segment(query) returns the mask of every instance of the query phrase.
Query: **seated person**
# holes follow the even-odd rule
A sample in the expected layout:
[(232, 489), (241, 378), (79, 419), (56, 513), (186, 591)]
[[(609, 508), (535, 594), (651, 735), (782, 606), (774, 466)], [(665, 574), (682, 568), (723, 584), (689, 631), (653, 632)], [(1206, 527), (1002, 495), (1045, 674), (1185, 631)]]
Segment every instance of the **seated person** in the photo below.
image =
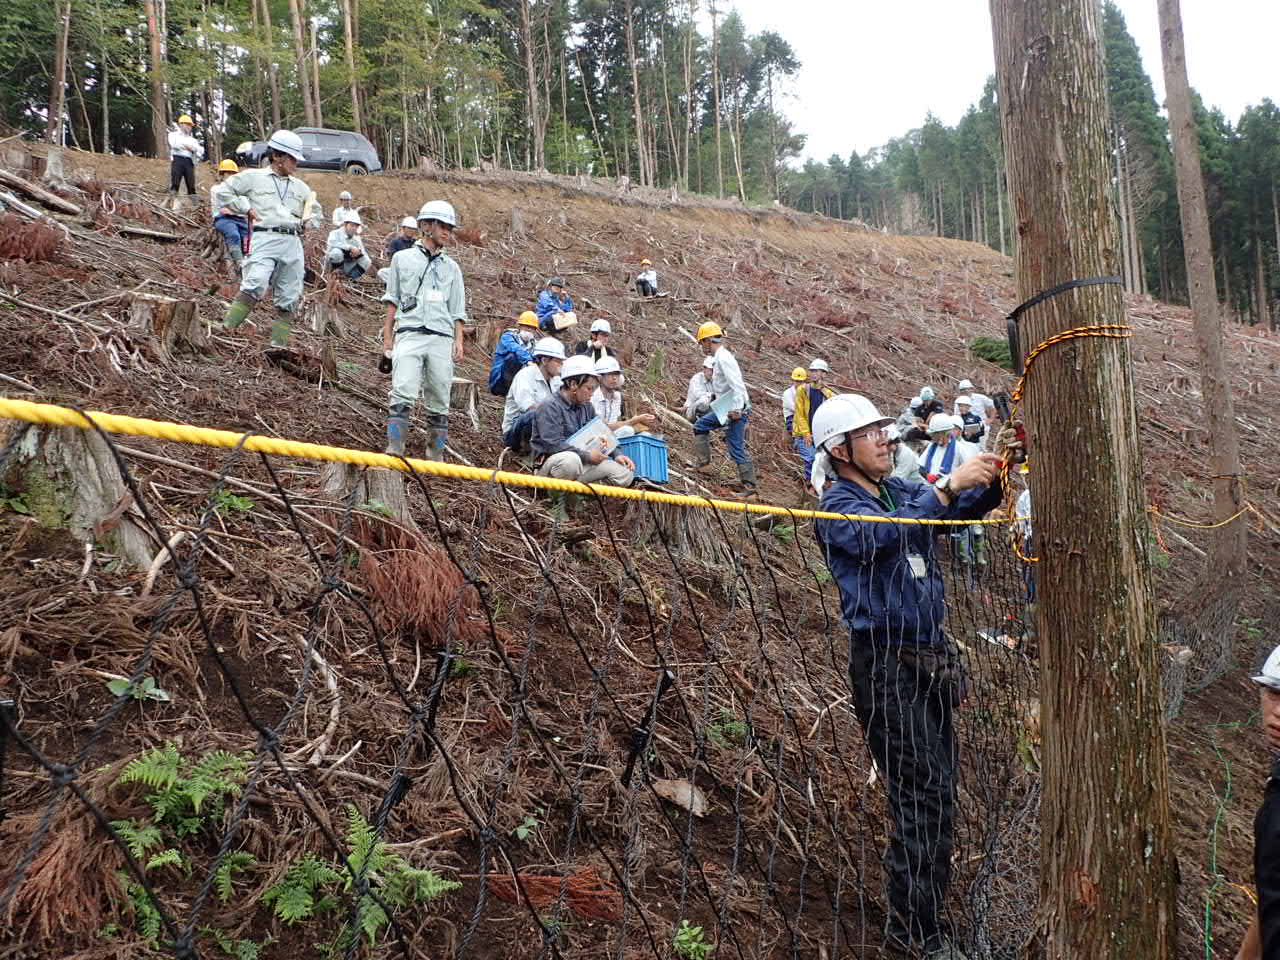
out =
[(974, 411), (971, 397), (967, 395), (962, 395), (956, 398), (956, 410), (963, 423), (963, 439), (974, 444), (980, 444), (985, 434), (985, 419)]
[(592, 322), (588, 339), (580, 342), (575, 346), (574, 353), (578, 355), (585, 355), (590, 357), (594, 363), (598, 363), (605, 358), (616, 354), (607, 346), (611, 335), (611, 326), (608, 320), (601, 318)]
[(617, 449), (608, 455), (597, 442), (581, 447), (570, 446), (568, 439), (597, 416), (589, 401), (597, 386), (593, 362), (585, 356), (574, 356), (567, 359), (562, 366), (560, 387), (552, 397), (538, 406), (534, 415), (531, 442), (533, 453), (544, 460), (538, 470), (539, 475), (590, 483), (605, 483), (621, 486), (630, 486), (635, 477), (635, 464)]
[(534, 413), (539, 405), (550, 398), (558, 387), (558, 379), (565, 356), (563, 345), (553, 337), (547, 337), (538, 341), (532, 352), (533, 362), (521, 368), (513, 379), (506, 397), (502, 427), (504, 444), (521, 455), (528, 453)]
[(361, 219), (358, 213), (352, 210), (345, 214), (342, 225), (329, 234), (327, 242), (326, 258), (332, 269), (351, 280), (357, 280), (370, 268), (371, 261), (358, 234), (361, 224)]
[(713, 357), (704, 357), (701, 369), (692, 376), (689, 382), (684, 409), (684, 415), (691, 423), (710, 411), (714, 396), (711, 389), (714, 361)]
[(388, 260), (397, 253), (412, 246), (416, 242), (418, 234), (417, 221), (412, 215), (401, 220), (399, 233), (387, 244), (386, 253)]
[(531, 311), (524, 311), (519, 317), (516, 327), (507, 329), (501, 336), (493, 356), (488, 384), (490, 393), (497, 396), (506, 396), (515, 377), (521, 369), (533, 361), (532, 345), (538, 334), (537, 316)]
[(541, 331), (552, 333), (556, 332), (555, 317), (559, 314), (573, 312), (573, 301), (565, 291), (563, 278), (553, 277), (547, 280), (546, 288), (540, 293), (535, 308)]
[(912, 448), (902, 442), (900, 429), (896, 423), (885, 428), (892, 461), (891, 476), (901, 479), (909, 485), (916, 485), (923, 484), (924, 480), (920, 473), (918, 456)]
[(599, 385), (592, 396), (591, 402), (597, 416), (620, 438), (635, 434), (637, 429), (652, 430), (658, 422), (653, 414), (639, 414), (626, 420), (622, 419), (623, 395), (620, 388), (622, 376), (621, 368), (615, 357), (609, 356), (595, 363), (594, 371), (599, 380)]
[(636, 291), (643, 297), (656, 297), (658, 292), (658, 282), (657, 275), (650, 260), (646, 258), (641, 261), (642, 269), (635, 281)]

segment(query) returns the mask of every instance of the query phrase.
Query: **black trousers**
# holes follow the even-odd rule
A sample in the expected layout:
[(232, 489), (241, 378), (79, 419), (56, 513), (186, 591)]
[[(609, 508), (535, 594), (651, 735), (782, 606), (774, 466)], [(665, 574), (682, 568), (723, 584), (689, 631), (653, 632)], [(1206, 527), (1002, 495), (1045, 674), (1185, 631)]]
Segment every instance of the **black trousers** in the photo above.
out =
[(193, 158), (176, 156), (171, 159), (170, 182), (169, 191), (176, 194), (181, 183), (185, 181), (188, 195), (196, 194), (195, 186), (194, 163)]
[(902, 943), (925, 949), (935, 949), (946, 934), (940, 921), (950, 877), (953, 846), (956, 754), (952, 717), (962, 686), (958, 657), (946, 650), (888, 647), (853, 638), (850, 651), (850, 678), (855, 710), (871, 754), (886, 784), (892, 829), (884, 860), (889, 909), (888, 934)]
[(656, 287), (647, 280), (636, 279), (636, 289), (640, 296), (645, 297), (654, 297), (657, 293)]

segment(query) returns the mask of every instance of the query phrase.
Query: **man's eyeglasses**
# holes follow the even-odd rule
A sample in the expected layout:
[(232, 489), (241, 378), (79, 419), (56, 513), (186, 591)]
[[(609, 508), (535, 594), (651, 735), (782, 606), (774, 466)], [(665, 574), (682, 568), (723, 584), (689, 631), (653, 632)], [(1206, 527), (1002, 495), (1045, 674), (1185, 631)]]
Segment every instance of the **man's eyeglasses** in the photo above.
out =
[(886, 428), (882, 427), (874, 427), (855, 433), (847, 434), (847, 439), (852, 442), (865, 438), (881, 439), (886, 433)]

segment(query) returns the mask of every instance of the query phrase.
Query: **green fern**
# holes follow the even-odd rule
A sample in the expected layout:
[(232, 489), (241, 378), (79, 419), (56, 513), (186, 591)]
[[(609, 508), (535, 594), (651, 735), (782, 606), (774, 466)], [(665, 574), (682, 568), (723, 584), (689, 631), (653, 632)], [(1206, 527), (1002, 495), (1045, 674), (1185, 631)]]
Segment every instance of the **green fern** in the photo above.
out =
[(159, 935), (162, 925), (161, 914), (143, 886), (132, 879), (128, 871), (120, 870), (116, 874), (125, 890), (129, 906), (134, 916), (139, 931), (144, 939), (153, 943)]
[(149, 850), (163, 843), (163, 838), (159, 829), (153, 824), (139, 824), (133, 820), (119, 820), (111, 822), (111, 826), (119, 837), (126, 845), (131, 855), (136, 859), (140, 860), (145, 857)]
[(167, 790), (175, 784), (180, 776), (182, 760), (175, 745), (171, 742), (166, 742), (164, 746), (148, 751), (130, 762), (115, 783), (119, 785), (140, 782), (154, 790)]
[(247, 869), (257, 863), (256, 858), (251, 854), (245, 851), (234, 851), (227, 854), (214, 873), (214, 885), (219, 901), (225, 904), (230, 900), (233, 890), (233, 873)]
[(140, 783), (152, 789), (146, 798), (154, 813), (156, 821), (171, 827), (181, 836), (194, 835), (208, 822), (219, 816), (226, 797), (238, 795), (247, 770), (247, 759), (225, 751), (211, 751), (193, 764), (182, 757), (173, 743), (167, 741), (164, 746), (148, 751), (129, 763), (117, 781), (117, 785)]
[(274, 942), (273, 937), (267, 936), (261, 944), (249, 938), (232, 940), (225, 932), (212, 927), (206, 926), (201, 929), (202, 933), (212, 938), (221, 951), (236, 960), (260, 960), (262, 949)]
[(272, 905), (275, 916), (291, 925), (299, 920), (308, 919), (332, 907), (336, 902), (330, 895), (317, 899), (315, 894), (321, 888), (341, 881), (341, 875), (309, 852), (287, 870), (281, 881), (267, 890), (263, 895), (263, 903)]
[(184, 869), (186, 865), (179, 851), (173, 848), (169, 848), (152, 857), (146, 864), (145, 869), (149, 871), (154, 868), (169, 866), (175, 866)]

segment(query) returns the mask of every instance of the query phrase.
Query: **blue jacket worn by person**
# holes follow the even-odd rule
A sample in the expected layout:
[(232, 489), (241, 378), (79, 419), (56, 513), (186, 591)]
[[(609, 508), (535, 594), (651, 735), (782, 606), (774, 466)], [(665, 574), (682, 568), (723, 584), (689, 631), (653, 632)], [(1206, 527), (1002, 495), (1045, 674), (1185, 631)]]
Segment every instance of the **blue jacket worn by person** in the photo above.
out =
[(520, 337), (516, 329), (507, 329), (501, 336), (494, 353), (488, 383), (490, 392), (495, 395), (505, 396), (516, 373), (533, 360), (531, 349)]
[(557, 313), (573, 311), (573, 303), (571, 297), (565, 292), (558, 300), (550, 289), (544, 289), (540, 294), (535, 307), (535, 311), (543, 329), (547, 329), (552, 317)]
[[(939, 527), (926, 525), (821, 519), (816, 521), (816, 537), (840, 589), (843, 620), (849, 625), (853, 641), (884, 646), (899, 644), (921, 646), (942, 644), (945, 612), (943, 579), (933, 551)], [(882, 482), (880, 498), (851, 481), (837, 478), (822, 498), (821, 511), (845, 514), (891, 516), (909, 519), (979, 520), (1002, 501), (999, 480), (986, 487), (963, 490), (945, 507), (931, 486), (912, 485), (891, 475)]]

